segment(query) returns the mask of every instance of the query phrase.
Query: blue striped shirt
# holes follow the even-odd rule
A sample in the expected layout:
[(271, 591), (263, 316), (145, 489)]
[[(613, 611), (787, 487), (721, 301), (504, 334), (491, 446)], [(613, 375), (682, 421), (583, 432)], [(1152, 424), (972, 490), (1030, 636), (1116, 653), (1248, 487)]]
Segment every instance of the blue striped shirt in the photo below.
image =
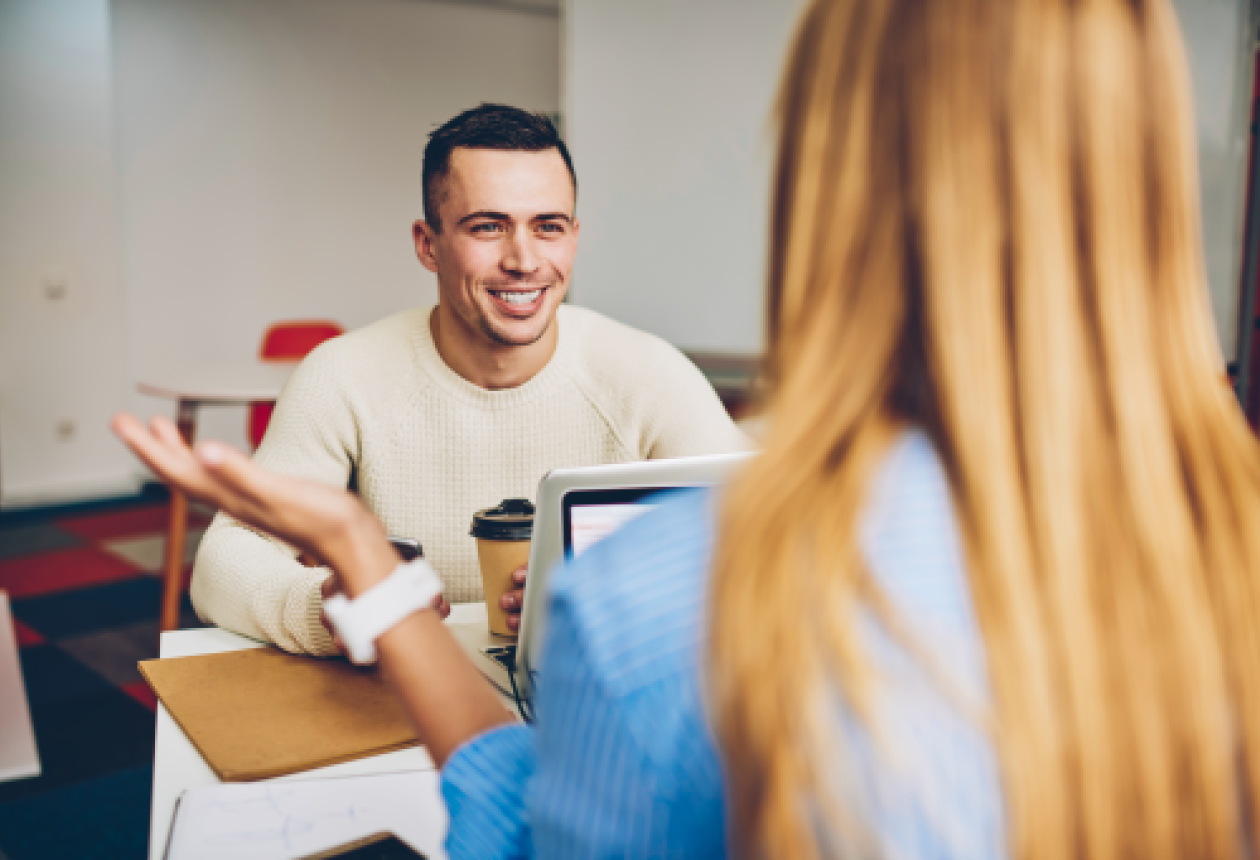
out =
[[(703, 648), (708, 580), (714, 533), (713, 493), (684, 492), (623, 528), (554, 575), (536, 726), (513, 725), (487, 732), (459, 748), (444, 768), (442, 786), (452, 822), (446, 845), (451, 858), (574, 857), (716, 857), (726, 854), (727, 825), (722, 764), (704, 708)], [(856, 619), (861, 638), (880, 675), (871, 729), (855, 718), (838, 692), (830, 704), (843, 758), (831, 766), (832, 788), (861, 825), (856, 836), (875, 840), (886, 857), (993, 858), (1005, 856), (1001, 795), (991, 743), (960, 703), (982, 712), (988, 699), (983, 652), (972, 611), (946, 478), (927, 437), (913, 431), (902, 436), (881, 466), (862, 525), (862, 547), (870, 569), (918, 647), (935, 661), (927, 668), (869, 614)], [(847, 849), (855, 828), (838, 829), (821, 810), (817, 815), (818, 837), (829, 852)]]

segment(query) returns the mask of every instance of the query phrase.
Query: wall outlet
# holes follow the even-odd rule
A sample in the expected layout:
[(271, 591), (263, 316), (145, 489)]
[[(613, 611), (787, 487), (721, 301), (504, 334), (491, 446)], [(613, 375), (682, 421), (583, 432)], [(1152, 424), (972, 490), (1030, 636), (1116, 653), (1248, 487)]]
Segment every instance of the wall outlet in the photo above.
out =
[(68, 280), (64, 274), (60, 273), (50, 273), (44, 277), (42, 284), (42, 292), (45, 298), (54, 302), (58, 302), (64, 299), (68, 292)]

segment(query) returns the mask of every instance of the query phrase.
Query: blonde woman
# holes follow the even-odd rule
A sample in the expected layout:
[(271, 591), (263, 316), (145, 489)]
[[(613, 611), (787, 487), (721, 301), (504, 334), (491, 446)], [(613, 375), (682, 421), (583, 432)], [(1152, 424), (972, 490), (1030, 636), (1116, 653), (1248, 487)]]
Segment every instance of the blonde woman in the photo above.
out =
[[(1173, 13), (1163, 0), (816, 0), (805, 14), (783, 83), (769, 297), (770, 428), (761, 457), (720, 496), (687, 495), (638, 520), (554, 578), (546, 676), (536, 727), (511, 726), (431, 611), (418, 611), (379, 639), (381, 661), (444, 772), (452, 856), (661, 856), (1145, 858), (1253, 856), (1260, 777), (1260, 462), (1244, 421), (1219, 379), (1221, 363), (1209, 321), (1199, 242), (1186, 74)], [(328, 561), (353, 597), (389, 575), (393, 562), (380, 527), (347, 495), (268, 475), (217, 445), (190, 454), (167, 423), (145, 429), (123, 418), (117, 429), (162, 475)]]

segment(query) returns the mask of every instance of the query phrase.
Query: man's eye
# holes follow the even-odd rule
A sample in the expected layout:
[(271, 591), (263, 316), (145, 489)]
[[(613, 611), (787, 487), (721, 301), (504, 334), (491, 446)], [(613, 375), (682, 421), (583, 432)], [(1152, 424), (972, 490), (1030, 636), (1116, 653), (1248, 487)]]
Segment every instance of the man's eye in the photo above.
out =
[(561, 234), (565, 232), (564, 225), (554, 222), (544, 222), (539, 228), (541, 232), (555, 234)]
[(502, 226), (496, 222), (483, 222), (485, 223), (476, 224), (471, 227), (471, 232), (475, 233), (488, 234), (502, 231)]

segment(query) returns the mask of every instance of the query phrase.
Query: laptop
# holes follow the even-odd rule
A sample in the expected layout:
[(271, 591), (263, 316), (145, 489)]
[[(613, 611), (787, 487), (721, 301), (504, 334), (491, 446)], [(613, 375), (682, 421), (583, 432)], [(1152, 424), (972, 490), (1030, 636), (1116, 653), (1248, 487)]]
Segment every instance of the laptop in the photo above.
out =
[(652, 497), (661, 491), (710, 486), (722, 483), (754, 455), (750, 453), (733, 454), (639, 462), (554, 470), (544, 477), (539, 486), (519, 639), (515, 641), (493, 635), (481, 625), (463, 625), (450, 628), (480, 671), (505, 694), (514, 697), (524, 716), (529, 713), (535, 686), (543, 670), (541, 658), (547, 623), (549, 577), (563, 560), (578, 557), (597, 542), (657, 505)]

